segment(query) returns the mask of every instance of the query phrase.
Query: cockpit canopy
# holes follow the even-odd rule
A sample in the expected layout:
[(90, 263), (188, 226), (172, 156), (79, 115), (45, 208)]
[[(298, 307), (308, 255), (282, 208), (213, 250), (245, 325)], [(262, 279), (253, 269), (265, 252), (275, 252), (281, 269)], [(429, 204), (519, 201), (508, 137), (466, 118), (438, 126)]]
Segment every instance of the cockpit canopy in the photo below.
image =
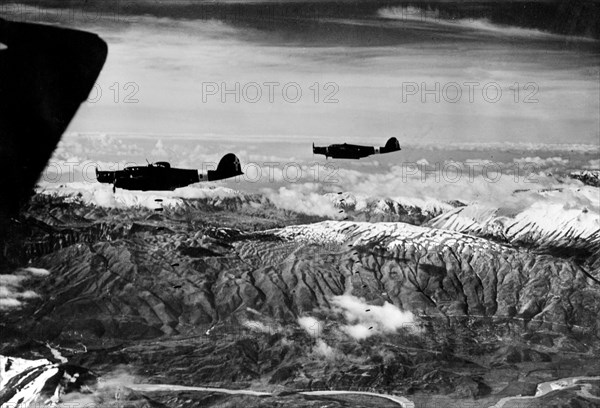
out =
[(153, 163), (152, 163), (147, 166), (129, 166), (124, 169), (126, 171), (141, 171), (148, 168), (148, 167), (153, 168), (151, 167), (157, 168), (155, 167), (169, 169), (171, 168), (170, 163), (162, 161), (159, 162)]

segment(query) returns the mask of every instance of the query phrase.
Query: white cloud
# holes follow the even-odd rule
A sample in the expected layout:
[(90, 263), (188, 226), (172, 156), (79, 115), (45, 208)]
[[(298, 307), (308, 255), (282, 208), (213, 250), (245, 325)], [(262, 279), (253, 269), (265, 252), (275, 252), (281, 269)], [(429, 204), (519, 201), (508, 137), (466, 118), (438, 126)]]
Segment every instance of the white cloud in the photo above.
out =
[(151, 152), (152, 157), (164, 158), (170, 155), (169, 154), (169, 153), (165, 148), (161, 139), (159, 139)]
[(491, 170), (484, 175), (471, 173), (468, 168), (458, 167), (459, 171), (446, 172), (442, 167), (440, 171), (422, 172), (417, 168), (404, 165), (392, 167), (389, 172), (370, 174), (349, 169), (338, 174), (339, 181), (338, 188), (343, 191), (347, 191), (372, 198), (390, 198), (401, 202), (407, 199), (415, 200), (423, 202), (459, 200), (466, 203), (477, 201), (488, 201), (496, 203), (511, 199), (511, 194), (516, 190), (536, 188), (545, 188), (557, 183), (555, 179), (529, 172), (524, 172), (515, 178), (514, 174), (502, 173), (497, 173)]
[(325, 341), (324, 341), (320, 339), (316, 341), (318, 342), (317, 343), (313, 348), (313, 352), (314, 352), (328, 359), (330, 359), (334, 358), (338, 356), (338, 354), (337, 350), (328, 345)]
[(342, 326), (342, 330), (352, 337), (359, 340), (366, 338), (373, 334), (380, 333), (393, 333), (399, 329), (404, 328), (409, 328), (414, 329), (415, 325), (414, 315), (410, 312), (404, 312), (394, 305), (387, 302), (385, 302), (383, 306), (369, 305), (363, 299), (350, 295), (335, 296), (332, 300), (332, 304), (337, 308), (343, 312), (346, 319), (351, 324)]
[(374, 333), (368, 328), (370, 327), (363, 324), (357, 324), (353, 325), (348, 325), (342, 326), (342, 330), (354, 339), (361, 340), (365, 339), (371, 336)]
[(18, 275), (4, 274), (0, 275), (0, 285), (5, 286), (19, 286), (23, 281), (27, 279), (27, 278), (24, 274)]
[(512, 161), (519, 164), (532, 164), (539, 167), (563, 167), (569, 164), (569, 160), (557, 156), (555, 157), (549, 157), (544, 159), (538, 156), (534, 157), (530, 157), (516, 158)]
[(156, 199), (163, 200), (159, 203), (163, 207), (178, 206), (183, 204), (183, 199), (199, 199), (212, 198), (217, 199), (238, 196), (244, 194), (231, 188), (208, 186), (203, 183), (177, 189), (173, 191), (131, 191), (119, 189), (113, 194), (111, 185), (96, 183), (75, 182), (61, 185), (42, 183), (38, 193), (53, 195), (54, 194), (102, 207), (114, 208), (137, 207), (144, 207), (153, 209), (158, 207)]
[(314, 184), (310, 183), (296, 185), (292, 185), (288, 188), (282, 187), (275, 191), (271, 189), (263, 189), (263, 192), (277, 207), (305, 214), (330, 217), (339, 217), (339, 210), (333, 205), (332, 201), (321, 193), (317, 191)]
[(23, 304), (23, 300), (32, 299), (40, 296), (32, 290), (23, 288), (23, 285), (32, 278), (38, 278), (48, 276), (50, 272), (41, 268), (29, 267), (27, 268), (18, 270), (13, 274), (4, 274), (0, 275), (0, 310), (7, 310), (16, 308), (20, 308)]
[(324, 357), (328, 359), (334, 359), (341, 356), (338, 350), (330, 346), (321, 338), (323, 334), (323, 323), (311, 316), (303, 316), (298, 318), (298, 324), (306, 331), (308, 335), (317, 340), (311, 351), (321, 357)]
[(518, 151), (563, 152), (580, 152), (584, 153), (595, 152), (600, 152), (600, 146), (596, 144), (586, 144), (576, 143), (572, 144), (564, 143), (530, 143), (508, 142), (474, 142), (470, 143), (464, 142), (453, 142), (449, 143), (431, 142), (402, 142), (403, 149), (408, 148), (416, 148), (432, 150), (444, 150), (451, 149), (467, 151), (480, 151), (487, 152), (491, 151), (510, 152)]
[(31, 267), (27, 267), (22, 270), (33, 275), (34, 276), (48, 276), (50, 273), (47, 269)]
[(298, 323), (311, 337), (318, 338), (322, 333), (322, 329), (323, 327), (320, 321), (313, 317), (308, 316), (298, 317)]
[(590, 160), (589, 160), (588, 164), (584, 166), (584, 168), (589, 169), (597, 170), (600, 169), (600, 159), (592, 159)]
[(17, 308), (21, 307), (22, 303), (18, 300), (16, 298), (10, 297), (2, 297), (4, 296), (0, 297), (0, 310), (5, 310)]

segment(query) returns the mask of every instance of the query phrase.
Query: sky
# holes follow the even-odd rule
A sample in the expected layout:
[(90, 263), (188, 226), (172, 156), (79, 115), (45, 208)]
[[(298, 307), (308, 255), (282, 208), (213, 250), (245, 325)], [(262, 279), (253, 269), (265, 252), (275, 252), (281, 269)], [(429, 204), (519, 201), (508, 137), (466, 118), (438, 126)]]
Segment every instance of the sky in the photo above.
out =
[(598, 56), (566, 50), (528, 48), (522, 49), (512, 44), (487, 44), (483, 49), (458, 51), (455, 44), (424, 43), (387, 46), (333, 46), (315, 47), (287, 46), (260, 33), (229, 26), (217, 21), (179, 21), (146, 18), (119, 33), (107, 33), (104, 37), (113, 44), (106, 67), (99, 79), (92, 101), (84, 106), (70, 129), (76, 131), (211, 135), (242, 139), (246, 136), (261, 136), (266, 140), (306, 139), (362, 141), (385, 140), (393, 135), (406, 142), (424, 138), (442, 142), (525, 141), (543, 143), (595, 143), (598, 139), (599, 102)]
[(69, 132), (132, 135), (149, 135), (168, 143), (169, 137), (186, 137), (201, 141), (218, 139), (239, 142), (352, 142), (379, 145), (394, 135), (402, 143), (575, 143), (599, 145), (600, 98), (598, 41), (586, 36), (556, 34), (536, 28), (500, 24), (471, 13), (468, 18), (450, 18), (435, 9), (398, 6), (320, 6), (303, 17), (294, 9), (276, 7), (264, 14), (249, 6), (238, 8), (218, 4), (212, 8), (176, 12), (160, 7), (138, 12), (123, 9), (115, 16), (110, 9), (84, 15), (80, 10), (50, 9), (16, 6), (12, 14), (86, 29), (99, 33), (109, 44), (109, 58), (90, 96), (70, 126)]
[[(214, 184), (252, 193), (262, 193), (285, 208), (330, 209), (322, 194), (348, 191), (373, 197), (420, 200), (510, 202), (513, 191), (555, 188), (569, 171), (600, 169), (600, 58), (597, 19), (585, 24), (563, 18), (572, 31), (554, 29), (569, 10), (556, 17), (502, 3), (492, 3), (472, 9), (454, 9), (446, 3), (419, 7), (396, 3), (360, 2), (279, 3), (269, 6), (258, 3), (234, 4), (219, 2), (187, 7), (127, 1), (117, 14), (108, 6), (95, 13), (73, 9), (11, 5), (0, 6), (0, 16), (85, 29), (99, 34), (109, 45), (109, 56), (95, 87), (69, 127), (40, 182), (55, 187), (71, 182), (87, 182), (81, 191), (97, 185), (93, 169), (118, 170), (128, 165), (167, 160), (175, 167), (196, 168), (203, 172), (214, 167), (225, 153), (234, 152), (240, 159), (245, 176)], [(330, 161), (312, 154), (311, 144), (350, 143), (383, 146), (389, 137), (397, 137), (403, 151), (355, 161), (345, 160)], [(457, 163), (463, 176), (456, 181), (444, 171)], [(489, 182), (487, 170), (500, 171), (502, 178)]]

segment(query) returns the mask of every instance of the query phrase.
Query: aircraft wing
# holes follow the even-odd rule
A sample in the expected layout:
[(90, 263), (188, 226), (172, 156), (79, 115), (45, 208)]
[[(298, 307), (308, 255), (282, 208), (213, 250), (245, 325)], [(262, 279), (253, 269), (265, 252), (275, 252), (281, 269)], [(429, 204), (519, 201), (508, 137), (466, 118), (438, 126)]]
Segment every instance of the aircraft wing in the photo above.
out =
[(0, 42), (7, 48), (0, 50), (0, 224), (17, 213), (21, 205), (29, 198), (38, 179), (65, 130), (81, 104), (88, 96), (104, 64), (107, 54), (107, 44), (96, 35), (86, 32), (37, 24), (12, 22), (0, 19)]

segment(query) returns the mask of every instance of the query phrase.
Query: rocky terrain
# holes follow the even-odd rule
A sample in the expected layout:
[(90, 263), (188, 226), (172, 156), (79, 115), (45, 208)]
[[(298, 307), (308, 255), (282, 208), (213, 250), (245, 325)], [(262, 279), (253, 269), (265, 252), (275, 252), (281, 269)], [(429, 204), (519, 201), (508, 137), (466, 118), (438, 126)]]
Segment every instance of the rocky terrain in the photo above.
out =
[(372, 198), (362, 195), (345, 192), (336, 193), (330, 193), (325, 196), (338, 208), (343, 209), (344, 217), (350, 217), (355, 221), (380, 222), (402, 222), (416, 225), (420, 225), (435, 218), (436, 217), (453, 209), (462, 207), (466, 204), (458, 201), (448, 202), (435, 201), (427, 202), (423, 202), (423, 200), (400, 200), (377, 198)]
[(577, 171), (569, 173), (569, 177), (576, 179), (587, 185), (596, 187), (600, 187), (600, 170), (585, 170), (583, 171)]
[[(108, 381), (87, 398), (110, 405), (126, 403), (130, 406), (290, 407), (399, 406), (392, 401), (371, 396), (300, 394), (307, 391), (334, 390), (373, 392), (406, 397), (417, 406), (494, 406), (504, 398), (522, 396), (538, 397), (504, 402), (502, 406), (554, 406), (591, 407), (600, 404), (597, 382), (539, 392), (538, 385), (555, 379), (600, 375), (600, 269), (598, 240), (586, 240), (587, 257), (569, 257), (544, 245), (519, 246), (513, 241), (473, 235), (436, 227), (436, 223), (465, 207), (449, 203), (437, 213), (383, 201), (363, 207), (338, 202), (345, 216), (336, 222), (279, 209), (260, 197), (184, 200), (176, 206), (165, 205), (112, 208), (94, 206), (76, 199), (38, 195), (11, 226), (12, 239), (4, 244), (2, 286), (0, 354), (34, 360), (47, 359), (55, 371), (63, 363), (85, 367)], [(264, 392), (260, 395), (140, 386), (135, 384), (166, 384)], [(388, 217), (405, 217), (407, 222), (374, 222), (377, 207)], [(116, 398), (115, 383), (122, 387)]]

